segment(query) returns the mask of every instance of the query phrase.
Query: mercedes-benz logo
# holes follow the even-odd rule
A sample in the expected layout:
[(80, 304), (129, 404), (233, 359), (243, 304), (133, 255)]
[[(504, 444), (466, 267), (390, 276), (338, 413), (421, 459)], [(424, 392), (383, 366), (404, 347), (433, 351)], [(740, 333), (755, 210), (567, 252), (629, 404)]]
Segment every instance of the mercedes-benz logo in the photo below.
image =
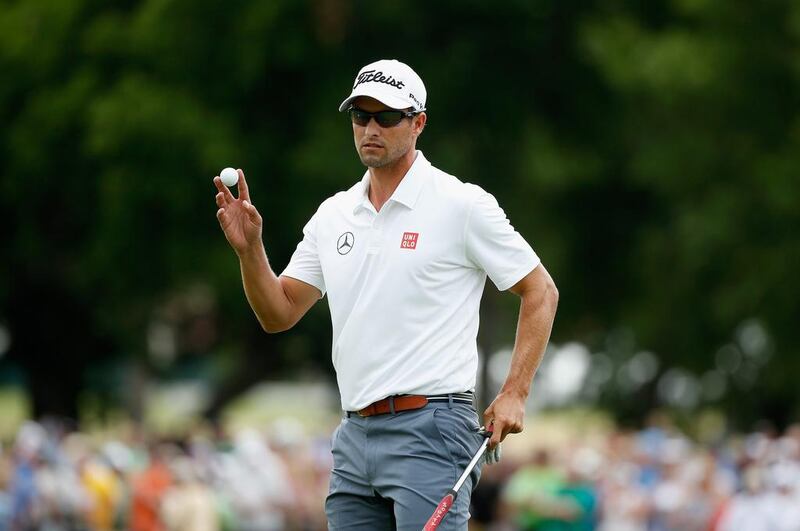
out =
[(338, 238), (337, 245), (337, 250), (341, 255), (345, 255), (349, 253), (352, 249), (354, 244), (354, 236), (352, 232), (345, 232)]

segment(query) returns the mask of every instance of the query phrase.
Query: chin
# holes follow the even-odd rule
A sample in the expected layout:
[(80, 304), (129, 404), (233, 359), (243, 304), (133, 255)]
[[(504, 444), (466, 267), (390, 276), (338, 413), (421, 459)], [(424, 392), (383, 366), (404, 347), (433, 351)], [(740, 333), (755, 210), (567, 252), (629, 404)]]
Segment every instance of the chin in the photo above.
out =
[(366, 166), (372, 168), (376, 168), (384, 166), (386, 162), (383, 157), (367, 156), (360, 156), (362, 163)]

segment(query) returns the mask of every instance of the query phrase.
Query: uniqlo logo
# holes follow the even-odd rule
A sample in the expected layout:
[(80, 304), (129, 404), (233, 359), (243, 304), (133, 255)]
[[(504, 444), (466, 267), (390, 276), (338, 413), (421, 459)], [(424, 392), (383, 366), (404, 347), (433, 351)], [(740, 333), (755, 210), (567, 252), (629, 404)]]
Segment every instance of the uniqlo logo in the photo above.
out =
[(415, 249), (417, 244), (419, 233), (404, 232), (401, 243), (400, 247), (403, 249)]

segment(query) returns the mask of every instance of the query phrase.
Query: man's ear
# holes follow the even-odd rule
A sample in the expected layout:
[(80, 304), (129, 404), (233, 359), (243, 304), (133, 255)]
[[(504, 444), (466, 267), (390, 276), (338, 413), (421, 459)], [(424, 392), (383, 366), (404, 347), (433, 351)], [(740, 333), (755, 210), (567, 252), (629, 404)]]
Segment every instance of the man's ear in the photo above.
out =
[(416, 136), (420, 135), (424, 129), (427, 122), (427, 115), (424, 111), (414, 117), (414, 123), (413, 121)]

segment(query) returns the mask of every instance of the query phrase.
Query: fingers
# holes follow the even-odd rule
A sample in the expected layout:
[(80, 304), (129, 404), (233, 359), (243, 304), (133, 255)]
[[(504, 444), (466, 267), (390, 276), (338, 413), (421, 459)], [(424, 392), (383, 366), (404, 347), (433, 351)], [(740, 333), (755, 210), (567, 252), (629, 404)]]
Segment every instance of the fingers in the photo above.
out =
[(492, 433), (489, 444), (489, 449), (494, 449), (510, 433), (519, 433), (523, 431), (524, 427), (522, 418), (515, 418), (495, 411), (494, 407), (490, 406), (484, 413), (484, 424)]
[(489, 448), (494, 449), (499, 443), (503, 441), (508, 434), (513, 433), (519, 433), (523, 431), (523, 425), (521, 421), (515, 421), (510, 419), (496, 418), (490, 423), (493, 427), (493, 433), (489, 443)]
[(501, 441), (503, 436), (502, 431), (502, 424), (496, 424), (495, 419), (493, 404), (484, 412), (484, 424), (486, 428), (491, 434), (488, 447), (491, 451)]
[(227, 218), (226, 213), (224, 208), (219, 208), (216, 214), (216, 216), (220, 224), (221, 225), (225, 225), (224, 224), (227, 220)]
[(491, 451), (501, 442), (505, 435), (502, 432), (502, 427), (492, 424), (492, 434), (489, 441), (488, 447)]
[(223, 194), (223, 196), (225, 203), (229, 203), (235, 201), (235, 199), (229, 189), (222, 182), (219, 176), (215, 176), (213, 180), (214, 184), (216, 187), (219, 193)]
[(255, 206), (247, 200), (245, 200), (241, 203), (244, 207), (250, 221), (255, 225), (260, 226), (262, 222), (262, 219)]
[(244, 174), (243, 170), (239, 169), (237, 171), (239, 175), (238, 186), (238, 193), (239, 199), (250, 201), (249, 190)]
[(224, 194), (222, 192), (218, 192), (215, 197), (216, 203), (218, 207), (222, 208), (227, 205), (224, 198)]
[(509, 426), (505, 422), (494, 420), (491, 425), (492, 427), (492, 435), (488, 447), (492, 450), (498, 446), (505, 438), (510, 431)]
[(483, 416), (483, 421), (484, 425), (488, 431), (495, 431), (493, 426), (494, 422), (494, 405), (492, 404), (484, 411)]

